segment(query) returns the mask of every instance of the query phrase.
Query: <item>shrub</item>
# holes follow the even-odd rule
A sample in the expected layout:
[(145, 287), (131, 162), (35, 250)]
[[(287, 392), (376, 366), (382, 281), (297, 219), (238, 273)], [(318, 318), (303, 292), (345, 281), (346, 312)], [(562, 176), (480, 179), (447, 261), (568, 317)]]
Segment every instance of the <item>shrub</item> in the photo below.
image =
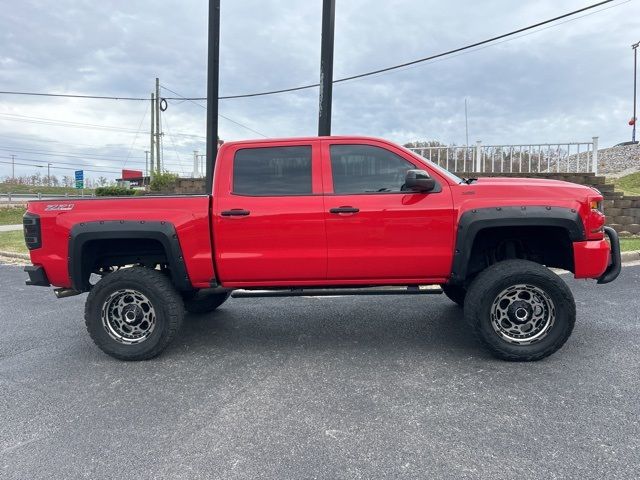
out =
[(151, 191), (158, 192), (166, 192), (173, 191), (174, 188), (178, 179), (178, 175), (167, 172), (163, 172), (155, 174), (150, 184)]
[(106, 187), (99, 187), (95, 189), (95, 196), (130, 196), (135, 195), (135, 190), (113, 186), (108, 186)]

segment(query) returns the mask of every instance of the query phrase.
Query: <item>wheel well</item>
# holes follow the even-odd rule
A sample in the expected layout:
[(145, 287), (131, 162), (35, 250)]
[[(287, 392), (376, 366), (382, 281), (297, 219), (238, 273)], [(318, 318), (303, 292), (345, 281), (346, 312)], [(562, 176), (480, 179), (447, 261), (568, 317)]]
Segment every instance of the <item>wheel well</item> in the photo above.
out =
[(500, 261), (510, 259), (523, 259), (533, 261), (542, 265), (574, 271), (573, 246), (568, 232), (565, 228), (554, 226), (511, 226), (487, 228), (479, 231), (475, 237), (472, 247), (467, 268), (467, 281), (489, 266)]
[(114, 267), (120, 267), (128, 265), (139, 265), (151, 268), (159, 266), (170, 273), (170, 261), (164, 246), (159, 240), (150, 238), (116, 238), (114, 239), (97, 239), (87, 241), (83, 246), (80, 258), (82, 263), (81, 278), (76, 280), (88, 290), (90, 286), (89, 278), (92, 273), (102, 274), (109, 271)]

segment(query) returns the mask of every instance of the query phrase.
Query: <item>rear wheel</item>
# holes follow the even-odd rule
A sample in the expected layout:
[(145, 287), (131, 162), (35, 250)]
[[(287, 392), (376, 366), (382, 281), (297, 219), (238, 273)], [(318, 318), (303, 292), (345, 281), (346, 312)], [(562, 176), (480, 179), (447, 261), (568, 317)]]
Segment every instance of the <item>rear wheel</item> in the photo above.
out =
[(208, 313), (214, 311), (229, 298), (231, 291), (214, 292), (203, 290), (195, 293), (184, 298), (184, 306), (186, 311), (196, 314)]
[(143, 360), (152, 358), (162, 352), (175, 336), (181, 325), (184, 314), (182, 300), (167, 276), (156, 270), (142, 267), (133, 267), (119, 270), (106, 276), (91, 289), (85, 305), (85, 322), (88, 331), (95, 344), (106, 353), (121, 360)]
[(493, 355), (504, 360), (517, 361), (533, 361), (547, 357), (559, 349), (571, 335), (575, 322), (575, 303), (571, 292), (565, 282), (557, 275), (544, 266), (526, 260), (507, 260), (493, 265), (480, 273), (470, 286), (465, 300), (464, 311), (465, 318), (481, 341)]
[(441, 287), (444, 293), (448, 298), (461, 307), (463, 307), (467, 291), (466, 289), (460, 286), (454, 285), (442, 285)]

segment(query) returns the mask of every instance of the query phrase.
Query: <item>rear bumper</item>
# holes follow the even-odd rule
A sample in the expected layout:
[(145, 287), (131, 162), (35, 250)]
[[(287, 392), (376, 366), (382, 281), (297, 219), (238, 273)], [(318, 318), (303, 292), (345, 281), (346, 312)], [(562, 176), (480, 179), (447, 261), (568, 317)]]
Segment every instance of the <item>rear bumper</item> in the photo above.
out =
[(574, 258), (574, 274), (576, 279), (588, 278), (597, 279), (599, 284), (608, 283), (616, 279), (620, 272), (621, 268), (621, 261), (619, 240), (616, 231), (609, 227), (604, 227), (604, 231), (609, 240), (608, 243), (605, 239), (601, 240), (578, 242), (573, 242)]
[(46, 274), (43, 267), (39, 266), (30, 265), (24, 267), (24, 271), (28, 273), (30, 279), (26, 281), (26, 285), (39, 286), (43, 286), (48, 287), (51, 285)]

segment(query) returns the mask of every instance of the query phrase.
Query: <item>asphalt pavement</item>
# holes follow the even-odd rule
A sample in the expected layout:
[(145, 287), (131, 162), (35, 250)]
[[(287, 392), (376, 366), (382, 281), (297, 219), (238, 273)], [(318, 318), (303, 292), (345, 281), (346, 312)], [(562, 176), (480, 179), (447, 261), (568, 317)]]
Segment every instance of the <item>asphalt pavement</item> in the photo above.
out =
[(530, 478), (637, 479), (640, 467), (640, 266), (626, 267), (617, 282), (602, 286), (566, 278), (577, 299), (578, 321), (571, 340), (553, 356), (538, 363), (508, 363), (492, 359), (471, 336), (462, 320), (461, 310), (441, 295), (409, 296), (255, 299), (231, 299), (213, 314), (188, 316), (180, 336), (158, 359), (137, 363), (118, 362), (99, 351), (87, 336), (82, 319), (84, 295), (56, 301), (50, 289), (24, 286), (25, 275), (18, 266), (0, 266), (0, 475), (1, 479), (82, 478), (150, 479), (155, 478), (283, 479), (456, 478), (526, 479)]

